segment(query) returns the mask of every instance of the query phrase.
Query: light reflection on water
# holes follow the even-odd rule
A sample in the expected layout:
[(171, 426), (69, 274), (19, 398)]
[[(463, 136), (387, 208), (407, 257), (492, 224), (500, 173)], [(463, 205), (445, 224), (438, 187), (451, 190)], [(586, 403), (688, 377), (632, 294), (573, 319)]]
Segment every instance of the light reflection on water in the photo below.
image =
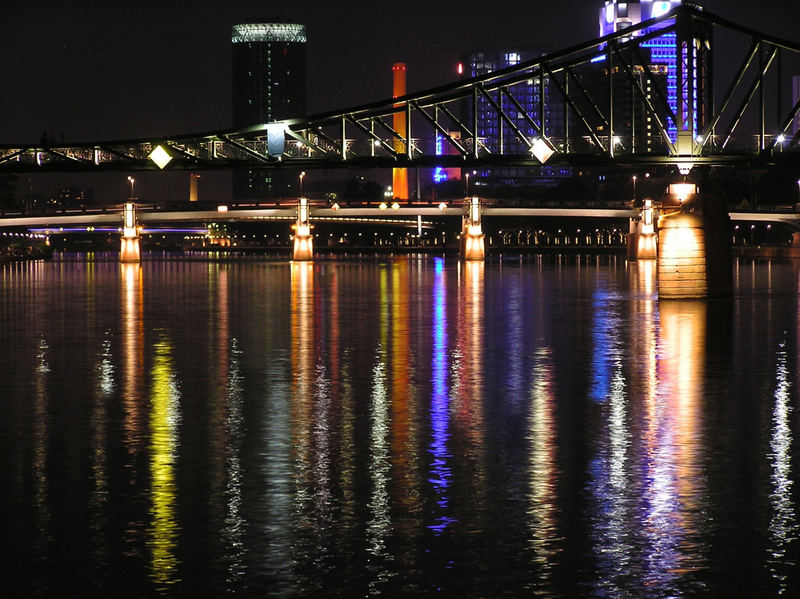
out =
[(5, 497), (7, 564), (31, 593), (48, 594), (67, 581), (83, 596), (103, 596), (121, 583), (138, 595), (259, 594), (286, 596), (426, 595), (437, 592), (461, 596), (687, 596), (706, 592), (792, 595), (797, 589), (797, 379), (798, 307), (798, 269), (787, 264), (736, 264), (737, 297), (728, 304), (657, 300), (654, 263), (627, 264), (618, 258), (540, 257), (500, 264), (462, 263), (440, 258), (308, 263), (40, 263), (2, 266), (0, 432), (6, 452), (0, 456), (0, 485), (11, 490)]

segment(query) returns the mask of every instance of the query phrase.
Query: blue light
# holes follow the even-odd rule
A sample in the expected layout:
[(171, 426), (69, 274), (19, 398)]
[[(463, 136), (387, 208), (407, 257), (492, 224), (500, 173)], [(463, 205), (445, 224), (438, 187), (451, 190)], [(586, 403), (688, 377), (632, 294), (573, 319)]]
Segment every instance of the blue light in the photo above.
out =
[(432, 392), (430, 416), (432, 439), (428, 450), (433, 457), (428, 480), (437, 496), (436, 503), (439, 509), (433, 523), (427, 527), (439, 535), (456, 519), (448, 515), (449, 505), (448, 488), (452, 481), (452, 472), (448, 460), (450, 454), (447, 446), (449, 439), (449, 388), (448, 381), (449, 367), (445, 281), (444, 276), (444, 260), (438, 256), (434, 261), (433, 310), (432, 335), (433, 344), (431, 361)]
[[(436, 167), (433, 176), (433, 180), (435, 183), (439, 183), (448, 179), (446, 171), (441, 167)], [(439, 156), (443, 155), (443, 136), (437, 132), (435, 139), (435, 155)]]

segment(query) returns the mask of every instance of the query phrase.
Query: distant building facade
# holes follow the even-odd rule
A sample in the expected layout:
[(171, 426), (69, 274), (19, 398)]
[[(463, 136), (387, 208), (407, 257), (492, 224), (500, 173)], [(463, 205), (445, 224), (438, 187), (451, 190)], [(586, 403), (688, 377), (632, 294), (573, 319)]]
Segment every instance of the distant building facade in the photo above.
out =
[[(306, 111), (306, 35), (305, 26), (300, 24), (258, 21), (235, 25), (232, 29), (232, 100), (234, 129), (304, 115)], [(298, 175), (293, 171), (258, 169), (252, 169), (245, 171), (235, 171), (233, 175), (233, 199), (252, 199), (298, 195)]]
[[(536, 77), (509, 87), (509, 91), (527, 114), (538, 125), (542, 123), (545, 137), (551, 138), (563, 130), (564, 104), (548, 76), (542, 82)], [(477, 103), (477, 137), (481, 146), (493, 153), (518, 154), (529, 154), (529, 145), (519, 137), (511, 126), (499, 117), (492, 103), (485, 97), (479, 95)], [(467, 78), (477, 77), (537, 59), (546, 54), (551, 48), (536, 47), (532, 48), (508, 48), (501, 50), (472, 52), (463, 56), (458, 68), (460, 75)], [(503, 168), (481, 169), (476, 173), (477, 179), (513, 185), (544, 177), (548, 179), (570, 176), (570, 169), (555, 169), (545, 166), (533, 168)], [(529, 140), (539, 136), (537, 131), (505, 95), (498, 98), (495, 93), (495, 99), (517, 128)], [(462, 117), (468, 125), (473, 122), (473, 101), (465, 101), (462, 107)], [(540, 115), (540, 95), (544, 94), (544, 114)]]

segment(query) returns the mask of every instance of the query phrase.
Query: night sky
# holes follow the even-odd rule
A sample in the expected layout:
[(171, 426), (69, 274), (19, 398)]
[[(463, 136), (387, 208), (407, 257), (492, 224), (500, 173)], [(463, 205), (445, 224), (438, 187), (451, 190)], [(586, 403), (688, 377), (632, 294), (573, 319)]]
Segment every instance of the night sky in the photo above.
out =
[[(600, 0), (406, 1), (395, 5), (374, 1), (183, 1), (175, 0), (119, 2), (45, 0), (37, 2), (4, 2), (0, 8), (0, 37), (4, 54), (0, 66), (0, 143), (34, 142), (46, 131), (51, 138), (78, 141), (133, 138), (225, 129), (231, 126), (231, 25), (253, 18), (299, 22), (307, 26), (309, 114), (381, 100), (391, 95), (391, 63), (407, 62), (409, 92), (453, 81), (459, 55), (465, 51), (520, 46), (550, 46), (555, 50), (596, 37)], [(800, 2), (793, 0), (701, 0), (709, 12), (800, 43)], [(80, 185), (87, 175), (70, 175), (70, 182)]]

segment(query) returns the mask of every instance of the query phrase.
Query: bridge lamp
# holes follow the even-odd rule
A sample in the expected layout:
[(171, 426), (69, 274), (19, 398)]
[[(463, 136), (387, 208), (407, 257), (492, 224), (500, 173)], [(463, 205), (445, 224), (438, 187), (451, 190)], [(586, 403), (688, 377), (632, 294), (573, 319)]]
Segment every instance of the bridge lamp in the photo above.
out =
[(388, 206), (387, 206), (386, 202), (381, 202), (379, 206), (379, 209), (382, 210), (386, 210)]
[(669, 185), (669, 193), (675, 195), (678, 199), (681, 205), (689, 196), (697, 193), (697, 186), (690, 183), (680, 183), (678, 184), (673, 184)]
[(149, 154), (148, 158), (151, 160), (161, 169), (165, 168), (172, 159), (170, 155), (161, 145), (157, 145), (155, 149)]
[(339, 207), (338, 203), (334, 202), (331, 207), (332, 209), (332, 210), (336, 211), (338, 210), (340, 206)]
[[(438, 207), (439, 207), (440, 210), (443, 211), (447, 209), (447, 205), (445, 202), (441, 202)], [(800, 183), (799, 181), (798, 183)]]
[(548, 143), (541, 138), (535, 138), (530, 149), (531, 154), (542, 164), (543, 164), (555, 153)]
[(303, 180), (306, 174), (303, 170), (299, 175), (300, 195), (301, 197), (303, 194)]
[(695, 138), (696, 143), (701, 144), (703, 143), (704, 139), (702, 135), (700, 134), (698, 134)]
[(391, 206), (392, 210), (399, 210), (400, 206), (398, 202), (393, 202)]
[(134, 186), (135, 180), (133, 177), (129, 176), (128, 175), (127, 179), (130, 184), (131, 189), (130, 192), (130, 197), (133, 198), (134, 196)]

